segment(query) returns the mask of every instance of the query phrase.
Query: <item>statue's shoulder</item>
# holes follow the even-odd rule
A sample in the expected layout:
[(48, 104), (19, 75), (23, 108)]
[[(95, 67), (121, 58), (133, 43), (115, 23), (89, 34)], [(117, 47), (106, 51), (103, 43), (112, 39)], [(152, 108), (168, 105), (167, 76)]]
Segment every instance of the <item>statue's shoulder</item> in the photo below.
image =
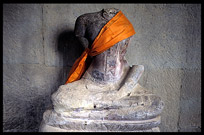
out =
[(95, 19), (97, 15), (98, 13), (99, 12), (95, 12), (91, 13), (86, 13), (79, 16), (76, 21), (85, 21), (86, 22), (94, 19), (94, 17)]

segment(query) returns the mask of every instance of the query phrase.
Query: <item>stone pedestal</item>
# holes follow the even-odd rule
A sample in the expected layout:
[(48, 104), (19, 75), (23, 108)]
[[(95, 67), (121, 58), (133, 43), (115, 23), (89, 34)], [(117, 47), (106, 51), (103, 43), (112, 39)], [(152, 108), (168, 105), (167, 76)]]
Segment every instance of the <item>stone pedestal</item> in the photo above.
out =
[(62, 124), (58, 125), (49, 125), (44, 121), (42, 121), (40, 129), (40, 132), (160, 132), (160, 130), (158, 126), (160, 122), (160, 116), (157, 117), (152, 119), (146, 120), (135, 121), (127, 120), (123, 120), (118, 121), (114, 120), (97, 120), (79, 119), (67, 119), (67, 123)]
[[(56, 101), (53, 99), (55, 107), (46, 111), (43, 116), (43, 120), (40, 127), (40, 132), (160, 132), (158, 127), (160, 123), (160, 115), (164, 105), (160, 98), (154, 94), (152, 94), (138, 84), (137, 84), (131, 93), (131, 94), (118, 100), (112, 101), (111, 103), (107, 101), (100, 105), (98, 104), (93, 104), (93, 108), (87, 107), (89, 108), (65, 108), (62, 103), (60, 104), (61, 101), (68, 103), (68, 98), (66, 101), (61, 99), (62, 97), (58, 94), (54, 94), (53, 98), (59, 98), (59, 100)], [(61, 88), (60, 93), (65, 93), (62, 91), (66, 91), (62, 86)], [(90, 104), (89, 101), (85, 103)]]

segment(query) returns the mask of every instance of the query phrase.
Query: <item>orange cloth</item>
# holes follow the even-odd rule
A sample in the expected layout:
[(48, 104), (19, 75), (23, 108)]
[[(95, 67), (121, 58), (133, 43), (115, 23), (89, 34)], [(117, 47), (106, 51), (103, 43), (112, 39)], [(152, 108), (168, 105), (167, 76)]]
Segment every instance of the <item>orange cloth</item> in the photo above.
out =
[(88, 66), (86, 62), (88, 55), (93, 56), (95, 56), (105, 51), (120, 41), (125, 39), (135, 34), (135, 33), (134, 29), (132, 25), (129, 21), (121, 11), (119, 11), (101, 30), (97, 37), (95, 39), (90, 49), (88, 48), (86, 48), (84, 52), (82, 54), (75, 62), (69, 73), (68, 78), (65, 84), (70, 83), (74, 81), (79, 80), (85, 71), (87, 66)]

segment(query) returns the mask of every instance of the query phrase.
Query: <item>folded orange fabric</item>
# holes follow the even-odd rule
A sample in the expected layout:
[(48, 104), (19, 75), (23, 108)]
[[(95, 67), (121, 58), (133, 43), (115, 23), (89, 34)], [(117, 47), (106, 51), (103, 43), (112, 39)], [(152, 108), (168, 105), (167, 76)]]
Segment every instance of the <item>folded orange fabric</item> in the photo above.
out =
[(87, 60), (88, 55), (93, 56), (95, 56), (105, 51), (120, 41), (125, 39), (135, 34), (135, 33), (134, 29), (132, 25), (122, 12), (123, 11), (119, 11), (101, 30), (97, 37), (95, 39), (90, 49), (88, 48), (86, 48), (84, 52), (82, 54), (75, 62), (69, 73), (68, 78), (65, 84), (70, 83), (74, 81), (79, 80), (85, 71), (87, 66), (88, 66), (86, 62)]

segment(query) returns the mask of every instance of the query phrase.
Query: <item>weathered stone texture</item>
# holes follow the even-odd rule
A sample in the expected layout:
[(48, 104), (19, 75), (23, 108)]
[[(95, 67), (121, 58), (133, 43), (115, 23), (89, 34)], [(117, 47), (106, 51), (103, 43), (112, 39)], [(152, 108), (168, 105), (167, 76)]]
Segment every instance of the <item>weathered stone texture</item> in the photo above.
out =
[(161, 123), (162, 123), (160, 127), (161, 131), (165, 132), (165, 131), (169, 132), (168, 131), (174, 132), (178, 131), (177, 125), (179, 117), (180, 97), (180, 92), (181, 78), (182, 74), (181, 70), (177, 69), (156, 69), (154, 70), (148, 70), (144, 71), (144, 73), (139, 82), (149, 90), (161, 97), (165, 105), (161, 115)]
[(45, 67), (41, 65), (35, 64), (3, 64), (3, 90), (4, 116), (3, 123), (5, 131), (37, 131), (42, 118), (43, 113), (51, 103), (51, 94), (61, 85), (65, 82), (63, 70), (65, 69), (61, 68)]
[(42, 41), (43, 43), (42, 32), (42, 5), (32, 5), (22, 4), (24, 5), (18, 4), (5, 4), (3, 7), (3, 63), (11, 63), (16, 64), (14, 63), (35, 64), (42, 64), (44, 61), (43, 52), (43, 48)]
[(83, 50), (79, 43), (74, 36), (74, 26), (77, 16), (73, 15), (76, 11), (76, 10), (73, 5), (67, 4), (63, 5), (59, 4), (55, 5), (54, 5), (47, 4), (43, 5), (43, 26), (45, 50), (44, 55), (45, 53), (45, 65), (48, 66), (72, 66), (75, 60), (79, 57)]
[[(160, 132), (160, 131), (159, 127), (155, 127), (150, 129), (137, 130), (135, 129), (134, 131), (135, 124), (131, 124), (132, 121), (126, 122), (126, 124), (122, 124), (119, 122), (117, 122), (117, 124), (106, 123), (106, 124), (102, 122), (100, 123), (95, 121), (87, 122), (89, 121), (82, 122), (81, 120), (81, 124), (78, 124), (77, 127), (75, 122), (71, 123), (73, 124), (67, 125), (60, 125), (59, 127), (55, 127), (50, 125), (45, 124), (43, 120), (42, 125), (44, 126), (41, 126), (40, 131), (49, 132), (82, 132), (125, 132), (123, 131), (130, 132)], [(99, 130), (93, 130), (97, 128), (102, 128)], [(71, 125), (72, 127), (72, 129), (66, 129), (70, 127)], [(120, 129), (118, 131), (114, 130), (116, 129)], [(136, 124), (137, 126), (140, 124)], [(103, 129), (105, 130), (100, 130)], [(87, 130), (88, 129), (90, 130)]]
[[(42, 119), (42, 114), (50, 103), (50, 93), (56, 91), (65, 81), (69, 70), (74, 61), (80, 54), (82, 50), (78, 43), (73, 36), (74, 24), (77, 17), (85, 13), (98, 11), (104, 8), (114, 7), (122, 10), (122, 11), (134, 26), (136, 33), (133, 37), (127, 51), (126, 55), (127, 61), (131, 64), (144, 65), (145, 70), (139, 82), (143, 86), (157, 95), (161, 97), (165, 104), (164, 110), (161, 117), (161, 131), (183, 131), (196, 132), (200, 131), (201, 104), (200, 103), (201, 99), (200, 95), (201, 91), (200, 83), (201, 59), (201, 4), (4, 4), (3, 7), (3, 103), (3, 119), (4, 131), (38, 131), (39, 123)], [(77, 50), (80, 50), (77, 54)]]
[(130, 64), (140, 64), (144, 65), (146, 69), (149, 68), (189, 68), (193, 69), (196, 68), (200, 68), (201, 62), (201, 28), (200, 30), (201, 22), (201, 9), (200, 5), (179, 5), (177, 4), (173, 5), (169, 4), (161, 5), (152, 5), (149, 4), (145, 5), (134, 5), (134, 11), (127, 13), (133, 15), (133, 23), (136, 33), (133, 40), (133, 45), (128, 47), (127, 58)]
[(192, 130), (193, 131), (197, 131), (201, 130), (201, 71), (197, 70), (194, 71), (190, 70), (184, 70), (182, 76), (182, 84), (181, 93), (180, 110), (179, 127), (178, 127), (180, 131), (188, 132)]

